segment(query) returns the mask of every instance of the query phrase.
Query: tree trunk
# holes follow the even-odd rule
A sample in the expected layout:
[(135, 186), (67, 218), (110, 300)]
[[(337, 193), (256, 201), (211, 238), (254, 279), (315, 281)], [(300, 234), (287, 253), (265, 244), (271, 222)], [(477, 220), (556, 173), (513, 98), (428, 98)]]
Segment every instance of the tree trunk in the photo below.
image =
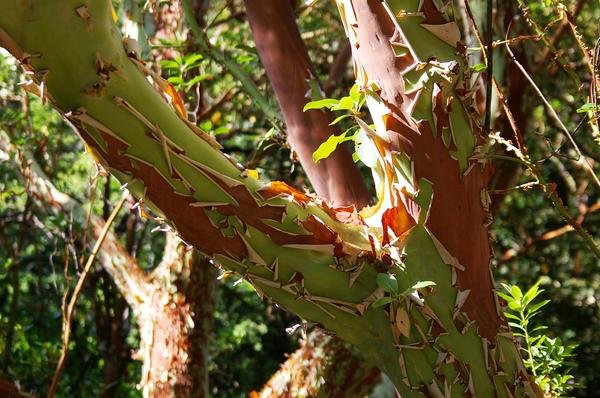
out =
[(375, 386), (381, 379), (379, 370), (371, 364), (363, 360), (360, 355), (348, 348), (344, 342), (334, 336), (329, 336), (322, 332), (318, 333), (312, 332), (301, 342), (301, 346), (282, 364), (281, 369), (276, 372), (264, 386), (258, 394), (259, 398), (292, 398), (300, 396), (338, 398), (362, 398), (369, 395)]
[[(342, 133), (338, 128), (330, 125), (333, 120), (330, 115), (320, 110), (303, 111), (304, 104), (311, 99), (309, 93), (313, 90), (321, 91), (321, 84), (316, 76), (296, 23), (291, 2), (286, 0), (246, 0), (247, 17), (261, 61), (265, 68), (281, 109), (286, 125), (286, 135), (291, 147), (298, 155), (300, 162), (307, 173), (317, 195), (342, 206), (354, 206), (361, 208), (369, 203), (370, 197), (363, 180), (346, 147), (342, 147), (329, 157), (316, 164), (311, 155), (330, 135)], [(309, 396), (316, 396), (320, 391), (328, 396), (353, 397), (369, 391), (379, 380), (377, 368), (365, 361), (354, 351), (349, 349), (334, 336), (326, 336), (318, 329), (314, 329), (269, 381), (261, 392), (261, 397), (296, 396), (299, 391), (310, 391)], [(317, 378), (314, 373), (316, 369), (322, 377)]]
[(297, 154), (317, 194), (339, 206), (355, 205), (359, 208), (368, 204), (370, 198), (363, 180), (346, 147), (340, 148), (330, 156), (318, 163), (313, 162), (312, 154), (331, 134), (341, 134), (338, 128), (328, 125), (333, 121), (330, 115), (320, 110), (311, 110), (303, 112), (304, 105), (311, 100), (311, 92), (315, 95), (321, 95), (321, 85), (314, 71), (295, 21), (291, 2), (287, 0), (245, 0), (247, 17), (251, 27), (255, 44), (276, 96), (284, 117), (287, 138), (292, 148)]
[(209, 264), (208, 259), (185, 245), (173, 234), (169, 233), (162, 262), (153, 273), (150, 299), (140, 304), (136, 314), (140, 332), (140, 349), (136, 355), (143, 360), (141, 387), (144, 391), (144, 396), (159, 397), (208, 397), (208, 353), (210, 337), (212, 333), (212, 320), (215, 307), (216, 270)]
[[(379, 204), (358, 214), (348, 209), (338, 209), (280, 183), (264, 184), (248, 176), (220, 152), (218, 144), (175, 112), (162, 96), (171, 91), (164, 81), (147, 70), (128, 45), (125, 50), (111, 18), (110, 2), (102, 0), (27, 3), (6, 0), (0, 18), (0, 41), (31, 73), (41, 95), (52, 102), (74, 124), (97, 158), (141, 199), (141, 205), (171, 224), (185, 240), (216, 259), (222, 267), (242, 274), (257, 290), (296, 314), (331, 331), (355, 345), (365, 357), (386, 372), (402, 396), (536, 396), (536, 392), (522, 364), (518, 348), (501, 315), (490, 277), (484, 158), (471, 159), (481, 138), (470, 107), (465, 65), (455, 23), (432, 1), (394, 1), (392, 7), (378, 0), (338, 1), (339, 9), (351, 42), (359, 87), (366, 97), (376, 127), (375, 132), (362, 121), (361, 156), (372, 167), (378, 187)], [(163, 89), (158, 90), (147, 82), (145, 72)]]

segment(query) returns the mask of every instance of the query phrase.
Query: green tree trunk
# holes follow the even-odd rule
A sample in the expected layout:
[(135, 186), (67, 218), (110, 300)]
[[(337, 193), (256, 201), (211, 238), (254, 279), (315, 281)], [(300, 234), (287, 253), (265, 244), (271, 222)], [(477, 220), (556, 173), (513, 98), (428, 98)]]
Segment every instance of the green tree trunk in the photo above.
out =
[[(122, 40), (112, 20), (109, 0), (45, 2), (2, 0), (0, 19), (0, 43), (22, 62), (32, 80), (30, 87), (55, 105), (75, 126), (98, 160), (139, 198), (148, 216), (159, 218), (178, 232), (182, 238), (216, 260), (224, 268), (242, 274), (259, 292), (301, 317), (337, 334), (357, 347), (365, 357), (386, 372), (402, 396), (536, 396), (535, 390), (524, 368), (515, 342), (502, 318), (490, 275), (485, 164), (471, 158), (481, 138), (470, 108), (470, 96), (456, 27), (434, 1), (339, 1), (340, 12), (352, 45), (358, 84), (366, 96), (376, 127), (375, 132), (363, 122), (362, 155), (374, 171), (380, 203), (358, 215), (350, 209), (337, 209), (277, 182), (265, 184), (253, 179), (220, 152), (219, 145), (170, 107), (169, 87), (137, 61), (131, 44)], [(376, 308), (372, 302), (383, 298), (389, 303)], [(423, 280), (436, 283), (424, 288)], [(155, 82), (149, 85), (145, 73)]]

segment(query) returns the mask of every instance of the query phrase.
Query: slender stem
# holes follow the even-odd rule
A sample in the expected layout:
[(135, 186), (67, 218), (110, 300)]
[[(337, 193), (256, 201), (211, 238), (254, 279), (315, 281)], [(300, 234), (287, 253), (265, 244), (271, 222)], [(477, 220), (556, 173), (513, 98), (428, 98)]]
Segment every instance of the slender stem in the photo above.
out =
[(571, 134), (558, 115), (552, 106), (545, 97), (537, 85), (522, 65), (516, 58), (508, 45), (507, 44), (506, 48), (515, 65), (520, 69), (526, 79), (527, 79), (546, 107), (548, 111), (557, 122), (571, 143), (577, 154), (579, 159), (580, 159), (596, 184), (600, 187), (600, 180), (595, 173), (593, 168), (586, 157), (582, 153), (580, 149), (574, 140)]
[(488, 0), (487, 3), (486, 32), (486, 43), (487, 51), (486, 63), (487, 67), (486, 74), (486, 93), (485, 114), (484, 129), (487, 134), (491, 133), (490, 129), (491, 125), (491, 109), (492, 91), (493, 69), (493, 10), (494, 4), (493, 0)]
[(54, 397), (61, 375), (65, 365), (68, 353), (68, 346), (70, 338), (70, 328), (75, 308), (76, 303), (84, 283), (105, 238), (108, 233), (111, 226), (126, 200), (128, 196), (127, 192), (121, 198), (113, 210), (110, 216), (106, 222), (88, 258), (77, 284), (74, 289), (65, 314), (65, 318), (63, 322), (63, 343), (60, 357), (46, 398)]
[(271, 124), (277, 129), (282, 130), (282, 119), (277, 110), (270, 104), (266, 98), (260, 91), (254, 82), (238, 63), (225, 55), (225, 53), (211, 46), (206, 35), (201, 29), (194, 17), (194, 15), (190, 0), (182, 0), (182, 4), (185, 17), (187, 23), (190, 28), (196, 43), (204, 54), (212, 59), (219, 64), (224, 65), (231, 74), (239, 81), (247, 95), (253, 100), (255, 105), (263, 112)]
[(519, 313), (521, 320), (521, 324), (523, 328), (524, 335), (528, 357), (525, 362), (528, 364), (531, 371), (534, 377), (537, 376), (534, 365), (533, 357), (531, 348), (531, 344), (530, 337), (528, 331), (528, 320), (525, 318), (523, 309)]

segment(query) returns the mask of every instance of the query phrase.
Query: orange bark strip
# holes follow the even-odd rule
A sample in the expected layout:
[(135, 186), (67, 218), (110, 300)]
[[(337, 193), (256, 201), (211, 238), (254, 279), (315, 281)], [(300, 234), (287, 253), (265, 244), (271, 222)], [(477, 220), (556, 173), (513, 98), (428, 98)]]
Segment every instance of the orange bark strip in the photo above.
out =
[(185, 108), (184, 103), (180, 96), (173, 86), (169, 83), (168, 83), (166, 87), (165, 93), (172, 99), (174, 108), (179, 114), (182, 118), (186, 119), (187, 117), (187, 113)]

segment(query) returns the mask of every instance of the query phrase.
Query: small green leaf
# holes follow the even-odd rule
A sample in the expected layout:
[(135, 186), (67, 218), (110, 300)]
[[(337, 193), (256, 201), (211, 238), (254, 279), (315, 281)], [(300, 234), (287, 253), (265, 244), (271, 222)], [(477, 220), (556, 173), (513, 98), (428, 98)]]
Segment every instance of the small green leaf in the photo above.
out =
[(590, 111), (598, 111), (599, 107), (599, 106), (592, 103), (586, 103), (576, 110), (577, 113), (586, 113)]
[(431, 281), (420, 281), (413, 285), (411, 289), (414, 290), (416, 290), (431, 286), (435, 286), (436, 284), (435, 282)]
[(349, 111), (353, 110), (354, 104), (354, 102), (352, 98), (348, 96), (344, 97), (342, 97), (337, 104), (332, 106), (331, 110), (335, 111), (340, 110), (349, 110)]
[(473, 72), (478, 73), (483, 72), (487, 70), (487, 65), (480, 63), (479, 64), (473, 65), (471, 68)]
[(384, 297), (380, 298), (372, 303), (371, 306), (374, 308), (378, 308), (382, 306), (386, 305), (394, 301), (394, 298), (387, 296), (389, 297)]
[(513, 297), (518, 300), (521, 300), (523, 296), (521, 289), (516, 285), (512, 285), (510, 289), (510, 292)]
[(337, 147), (342, 141), (343, 143), (346, 136), (346, 132), (345, 132), (338, 136), (332, 135), (315, 150), (313, 154), (313, 162), (317, 163), (317, 162), (330, 156), (331, 154)]
[(179, 69), (180, 65), (176, 61), (170, 60), (161, 60), (160, 63), (162, 69)]
[(308, 102), (305, 106), (304, 105), (303, 112), (304, 112), (311, 109), (321, 109), (326, 108), (330, 109), (335, 106), (339, 104), (339, 100), (330, 98), (324, 98), (326, 99), (322, 99), (315, 101)]
[(194, 64), (203, 59), (203, 55), (196, 53), (185, 55), (183, 59), (186, 69), (192, 67)]
[(520, 304), (515, 301), (510, 301), (512, 302), (508, 302), (508, 306), (511, 310), (518, 311), (522, 308)]
[(212, 75), (208, 74), (202, 74), (196, 76), (186, 83), (188, 87), (194, 86), (194, 85), (203, 81), (212, 79)]
[(528, 312), (531, 313), (535, 312), (541, 308), (546, 305), (551, 301), (549, 300), (544, 300), (540, 302), (532, 305), (528, 308)]
[(376, 278), (376, 282), (379, 287), (383, 290), (391, 294), (396, 295), (398, 292), (398, 284), (395, 276), (385, 273), (379, 273)]
[(168, 78), (168, 82), (176, 86), (184, 83), (184, 81), (181, 77), (177, 76), (173, 76)]
[(350, 90), (349, 95), (351, 99), (355, 102), (357, 102), (360, 100), (361, 94), (359, 91), (359, 89), (358, 84), (355, 83)]
[(523, 305), (527, 305), (541, 293), (539, 289), (539, 284), (540, 286), (541, 281), (539, 281), (535, 284), (524, 294), (523, 299)]
[(506, 312), (504, 314), (508, 319), (512, 319), (518, 321), (519, 321), (522, 319), (517, 316), (513, 314)]
[(508, 303), (514, 301), (513, 297), (506, 294), (502, 292), (497, 292), (498, 296), (505, 300)]
[(329, 125), (331, 126), (336, 124), (340, 121), (344, 119), (353, 116), (350, 114), (346, 114), (338, 117), (332, 122)]

